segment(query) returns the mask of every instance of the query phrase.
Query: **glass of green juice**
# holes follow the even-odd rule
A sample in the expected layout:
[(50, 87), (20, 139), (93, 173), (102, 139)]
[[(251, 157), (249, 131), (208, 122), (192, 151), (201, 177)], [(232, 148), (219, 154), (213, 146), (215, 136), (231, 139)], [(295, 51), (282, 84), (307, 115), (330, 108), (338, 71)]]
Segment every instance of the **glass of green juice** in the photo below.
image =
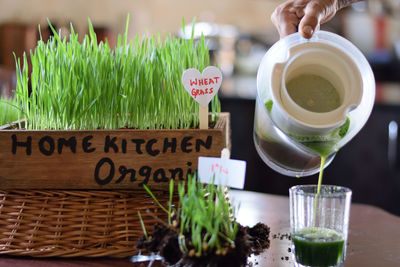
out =
[(346, 253), (351, 197), (352, 192), (349, 188), (332, 185), (321, 185), (319, 189), (317, 185), (300, 185), (289, 188), (290, 210), (290, 227), (292, 244), (295, 260), (297, 266), (316, 266), (320, 267), (333, 266), (343, 266)]

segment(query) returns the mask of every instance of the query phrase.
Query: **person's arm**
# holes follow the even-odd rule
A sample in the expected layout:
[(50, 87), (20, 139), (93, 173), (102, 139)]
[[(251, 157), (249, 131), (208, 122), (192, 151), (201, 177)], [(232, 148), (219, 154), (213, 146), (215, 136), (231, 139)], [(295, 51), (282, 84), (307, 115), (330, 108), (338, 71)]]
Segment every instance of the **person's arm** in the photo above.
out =
[(277, 7), (273, 13), (271, 19), (278, 31), (281, 38), (293, 33), (299, 31), (304, 38), (311, 38), (314, 32), (319, 29), (321, 23), (324, 23), (332, 19), (338, 10), (361, 0), (288, 0)]

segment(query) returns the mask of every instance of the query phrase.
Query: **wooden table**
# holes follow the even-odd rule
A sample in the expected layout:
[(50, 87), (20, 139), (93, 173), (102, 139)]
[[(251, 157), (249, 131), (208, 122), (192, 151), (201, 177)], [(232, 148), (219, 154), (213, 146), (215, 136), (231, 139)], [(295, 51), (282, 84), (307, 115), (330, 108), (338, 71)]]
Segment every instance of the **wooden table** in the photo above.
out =
[[(386, 212), (382, 209), (367, 205), (357, 204), (351, 204), (347, 255), (345, 263), (345, 267), (389, 267), (400, 266), (400, 217), (395, 216)], [(282, 267), (289, 266), (293, 266), (292, 256), (288, 251), (291, 242), (286, 238), (273, 238), (274, 235), (289, 234), (289, 204), (288, 197), (241, 191), (233, 191), (231, 197), (241, 201), (238, 217), (239, 222), (246, 225), (252, 225), (260, 221), (265, 223), (271, 227), (271, 246), (266, 252), (253, 260), (259, 263), (258, 266), (277, 266)], [(285, 260), (286, 256), (290, 260)]]
[[(375, 207), (361, 204), (352, 204), (351, 213), (347, 257), (345, 267), (386, 267), (400, 266), (400, 218)], [(288, 197), (242, 191), (232, 190), (230, 194), (234, 203), (241, 203), (238, 212), (238, 220), (241, 224), (251, 226), (261, 221), (271, 227), (271, 247), (261, 255), (248, 259), (256, 266), (277, 266), (282, 267), (293, 266), (292, 254), (287, 250), (290, 246), (289, 233), (289, 204)], [(2, 256), (0, 260), (0, 266), (42, 266), (46, 267), (65, 266), (71, 267), (78, 266), (147, 266), (131, 262), (130, 259), (48, 259), (17, 258)], [(153, 267), (161, 264), (152, 264)]]

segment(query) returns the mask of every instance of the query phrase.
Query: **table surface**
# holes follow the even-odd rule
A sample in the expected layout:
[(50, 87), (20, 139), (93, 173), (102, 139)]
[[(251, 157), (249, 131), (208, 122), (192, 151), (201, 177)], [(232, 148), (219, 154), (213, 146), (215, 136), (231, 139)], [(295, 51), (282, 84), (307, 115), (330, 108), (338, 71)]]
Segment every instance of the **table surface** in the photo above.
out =
[[(372, 266), (387, 267), (400, 266), (400, 217), (394, 216), (379, 208), (367, 205), (352, 203), (351, 210), (347, 255), (345, 267)], [(289, 252), (290, 242), (288, 238), (289, 230), (289, 204), (288, 197), (244, 191), (233, 190), (229, 193), (234, 203), (240, 203), (237, 219), (243, 225), (252, 226), (258, 222), (263, 222), (271, 228), (270, 238), (271, 242), (270, 248), (263, 253), (249, 259), (253, 266), (277, 266), (282, 267), (293, 266), (292, 254)], [(95, 259), (43, 259), (21, 258), (2, 256), (0, 260), (0, 266), (42, 266), (46, 267), (61, 266), (139, 266), (147, 266), (136, 263), (132, 263), (130, 259), (111, 259), (107, 258)], [(161, 265), (152, 264), (153, 267)]]

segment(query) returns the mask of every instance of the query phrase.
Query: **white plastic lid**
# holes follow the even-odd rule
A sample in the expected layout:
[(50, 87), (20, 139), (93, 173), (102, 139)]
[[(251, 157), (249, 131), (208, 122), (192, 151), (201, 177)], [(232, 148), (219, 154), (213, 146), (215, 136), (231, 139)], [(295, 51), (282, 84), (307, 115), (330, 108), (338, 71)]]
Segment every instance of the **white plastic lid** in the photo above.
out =
[[(363, 91), (362, 81), (360, 72), (353, 60), (345, 53), (341, 50), (329, 44), (314, 42), (300, 44), (291, 48), (290, 47), (288, 60), (283, 63), (276, 63), (272, 70), (271, 92), (273, 101), (282, 107), (282, 112), (297, 125), (299, 132), (314, 134), (321, 134), (329, 132), (343, 124), (346, 120), (348, 112), (359, 105), (362, 97)], [(332, 111), (326, 112), (313, 112), (306, 109), (297, 104), (290, 96), (286, 87), (286, 83), (294, 78), (306, 74), (316, 75), (330, 82), (337, 91), (340, 97), (340, 106)], [(277, 75), (273, 74), (280, 73)]]

